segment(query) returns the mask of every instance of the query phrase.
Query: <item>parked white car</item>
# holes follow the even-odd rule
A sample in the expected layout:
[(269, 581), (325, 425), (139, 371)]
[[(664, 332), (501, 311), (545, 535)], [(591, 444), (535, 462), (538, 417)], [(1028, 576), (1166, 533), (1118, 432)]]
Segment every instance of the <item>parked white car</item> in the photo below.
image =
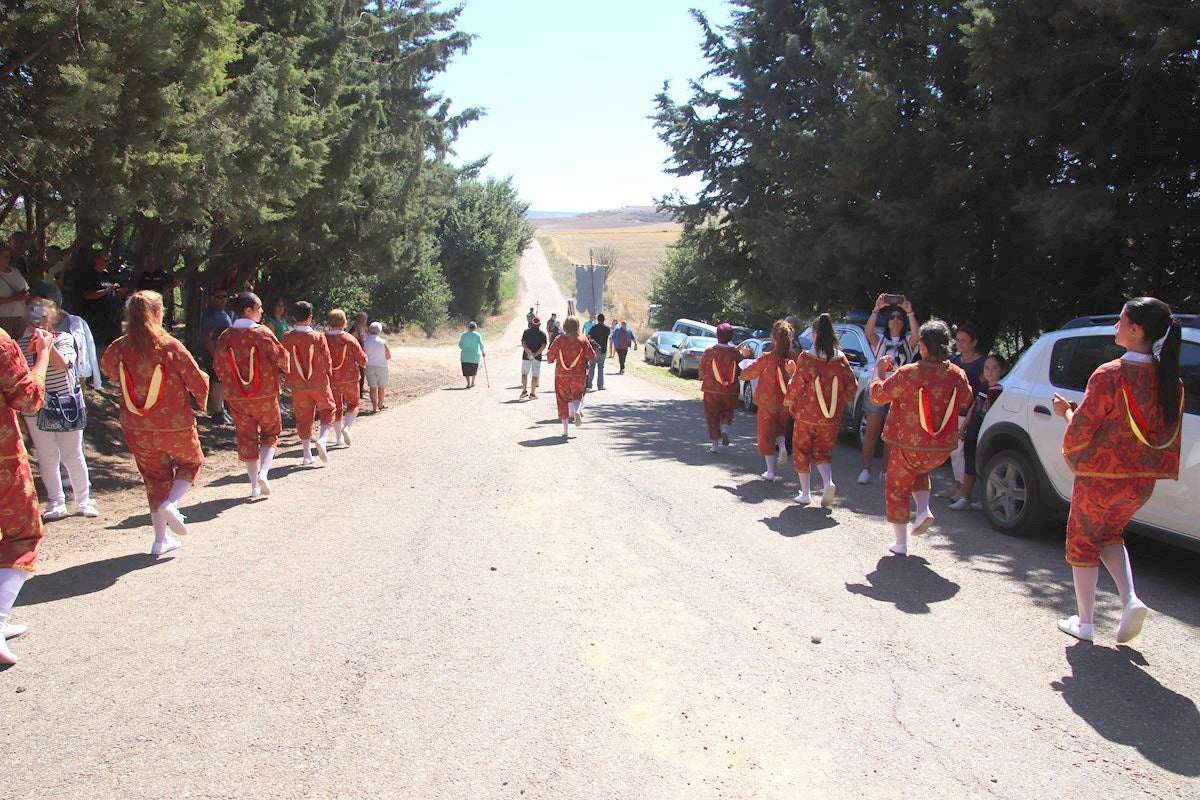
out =
[[(977, 453), (985, 516), (994, 529), (1021, 536), (1041, 530), (1054, 515), (1062, 516), (1068, 508), (1074, 477), (1061, 452), (1066, 422), (1051, 412), (1051, 398), (1056, 391), (1074, 403), (1082, 400), (1088, 379), (1099, 365), (1118, 357), (1125, 351), (1114, 344), (1113, 316), (1079, 318), (1035, 341), (1001, 382), (1004, 390), (982, 423)], [(1200, 316), (1179, 317), (1183, 333), (1180, 370), (1186, 387), (1185, 413), (1181, 433), (1181, 465), (1179, 481), (1159, 481), (1149, 502), (1135, 516), (1129, 530), (1200, 549)]]

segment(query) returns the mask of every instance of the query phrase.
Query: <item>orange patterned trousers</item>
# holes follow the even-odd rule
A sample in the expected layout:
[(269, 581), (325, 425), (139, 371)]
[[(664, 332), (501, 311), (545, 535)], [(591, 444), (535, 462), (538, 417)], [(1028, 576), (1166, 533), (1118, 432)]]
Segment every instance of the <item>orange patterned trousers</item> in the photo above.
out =
[(555, 391), (559, 420), (566, 420), (569, 415), (568, 406), (569, 402), (582, 400), (585, 394), (586, 376), (561, 376), (555, 375)]
[(1102, 478), (1077, 476), (1074, 482), (1066, 534), (1066, 559), (1069, 564), (1080, 567), (1094, 567), (1100, 564), (1100, 551), (1105, 547), (1123, 542), (1125, 529), (1134, 515), (1152, 495), (1156, 482), (1154, 478), (1137, 477), (1125, 478)]
[(309, 440), (313, 439), (314, 415), (319, 413), (319, 417), (322, 424), (330, 424), (334, 417), (334, 401), (330, 388), (321, 390), (293, 390), (292, 395), (297, 434), (301, 440)]
[(785, 436), (788, 422), (790, 418), (789, 413), (781, 408), (770, 410), (760, 405), (757, 412), (756, 426), (757, 430), (757, 442), (758, 454), (765, 456), (777, 454), (776, 439)]
[(712, 392), (704, 392), (703, 397), (703, 407), (709, 435), (709, 439), (715, 441), (721, 437), (721, 424), (732, 424), (734, 414), (739, 397), (735, 394)]
[(914, 491), (927, 491), (931, 488), (929, 473), (945, 462), (949, 456), (949, 452), (909, 450), (890, 443), (887, 450), (887, 474), (885, 491), (886, 515), (889, 521), (895, 523), (907, 523), (909, 519), (909, 498)]
[(360, 404), (360, 396), (358, 383), (356, 378), (354, 381), (331, 383), (331, 391), (334, 404), (334, 418), (339, 419), (343, 417), (346, 412), (357, 412)]
[(22, 451), (20, 456), (0, 461), (0, 568), (14, 568), (33, 573), (43, 532), (41, 516), (35, 487), (27, 455)]
[(795, 467), (798, 473), (802, 475), (808, 472), (812, 464), (830, 463), (833, 449), (837, 440), (839, 426), (836, 420), (828, 423), (811, 424), (798, 421), (794, 424), (792, 454)]
[(234, 423), (236, 445), (239, 458), (244, 462), (258, 460), (260, 456), (259, 448), (275, 446), (282, 428), (278, 398), (274, 396), (250, 399), (238, 399), (227, 396)]
[(157, 510), (166, 499), (175, 480), (184, 480), (194, 484), (204, 461), (196, 427), (178, 431), (144, 431), (125, 429), (124, 434), (146, 489), (148, 501), (152, 510)]

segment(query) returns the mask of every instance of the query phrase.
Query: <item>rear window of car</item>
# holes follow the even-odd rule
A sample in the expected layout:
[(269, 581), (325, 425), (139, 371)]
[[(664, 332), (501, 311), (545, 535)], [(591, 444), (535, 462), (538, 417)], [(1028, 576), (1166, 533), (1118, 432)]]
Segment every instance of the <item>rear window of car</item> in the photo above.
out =
[(1051, 357), (1050, 374), (1050, 383), (1056, 387), (1083, 392), (1092, 373), (1102, 364), (1120, 357), (1124, 352), (1124, 348), (1116, 345), (1112, 335), (1084, 336), (1064, 338), (1054, 344)]
[(1182, 345), (1181, 354), (1181, 374), (1185, 387), (1185, 409), (1187, 413), (1200, 414), (1200, 344), (1184, 341)]

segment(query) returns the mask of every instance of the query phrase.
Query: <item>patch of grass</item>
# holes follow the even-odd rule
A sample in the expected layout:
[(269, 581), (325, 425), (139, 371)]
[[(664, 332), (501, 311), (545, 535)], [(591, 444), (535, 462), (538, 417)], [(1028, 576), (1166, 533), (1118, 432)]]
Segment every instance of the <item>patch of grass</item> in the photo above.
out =
[(627, 371), (647, 380), (688, 396), (694, 397), (698, 399), (702, 397), (701, 382), (694, 377), (681, 378), (672, 372), (665, 366), (656, 366), (646, 363), (644, 359), (644, 352), (639, 344), (639, 350), (630, 352), (626, 364)]

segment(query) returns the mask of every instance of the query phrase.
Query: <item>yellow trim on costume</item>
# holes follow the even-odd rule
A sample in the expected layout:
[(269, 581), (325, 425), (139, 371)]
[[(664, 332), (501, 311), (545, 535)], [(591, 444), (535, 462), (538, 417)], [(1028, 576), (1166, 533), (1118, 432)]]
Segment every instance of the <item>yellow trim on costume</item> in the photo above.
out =
[(839, 378), (835, 375), (832, 382), (832, 386), (828, 404), (826, 403), (822, 388), (820, 375), (816, 377), (814, 388), (820, 411), (824, 418), (828, 420), (833, 418), (836, 411), (839, 383)]
[(583, 352), (582, 349), (578, 352), (573, 362), (569, 366), (564, 363), (562, 350), (560, 349), (556, 360), (559, 366), (569, 371), (574, 369), (578, 364)]
[(786, 395), (787, 391), (787, 383), (784, 376), (784, 371), (782, 366), (776, 366), (777, 377), (777, 381), (782, 395)]
[[(940, 426), (936, 431), (932, 430), (926, 414), (925, 403), (925, 388), (921, 386), (918, 390), (918, 407), (920, 424), (923, 430), (932, 437), (937, 438), (945, 431), (954, 415), (957, 398), (957, 388), (954, 389), (949, 403)], [(932, 407), (929, 412), (932, 413)]]
[(348, 344), (343, 346), (343, 350), (341, 360), (337, 366), (333, 367), (333, 372), (336, 373), (341, 371), (345, 364), (346, 359), (348, 354), (349, 346)]
[(1133, 410), (1134, 406), (1127, 382), (1122, 381), (1122, 392), (1126, 406), (1128, 423), (1135, 437), (1145, 446), (1154, 450), (1164, 450), (1172, 446), (1178, 437), (1181, 430), (1184, 414), (1184, 404), (1185, 398), (1183, 392), (1180, 392), (1179, 412), (1175, 429), (1169, 440), (1164, 444), (1160, 446), (1153, 445), (1149, 442), (1135, 419)]
[(291, 348), (294, 362), (297, 366), (297, 370), (301, 378), (308, 382), (311, 379), (314, 368), (314, 363), (315, 343), (310, 343), (309, 350), (309, 364), (308, 373), (306, 374), (301, 366), (297, 351), (294, 345)]
[(128, 373), (122, 358), (119, 362), (119, 377), (124, 404), (128, 411), (138, 416), (144, 416), (155, 407), (161, 398), (161, 389), (163, 381), (163, 368), (161, 364), (156, 364), (150, 382), (144, 406), (140, 407), (134, 401), (129, 388), (132, 378), (128, 376)]
[(236, 363), (236, 358), (232, 356), (232, 350), (230, 350), (230, 363), (237, 379), (243, 386), (249, 386), (254, 382), (255, 376), (255, 366), (257, 351), (257, 346), (252, 346), (250, 350), (249, 373), (249, 378), (243, 378), (240, 372), (240, 369)]
[(711, 362), (711, 370), (716, 381), (723, 386), (729, 386), (734, 381), (736, 374), (736, 364), (733, 365), (730, 376), (728, 380), (724, 379), (720, 372), (715, 358)]

